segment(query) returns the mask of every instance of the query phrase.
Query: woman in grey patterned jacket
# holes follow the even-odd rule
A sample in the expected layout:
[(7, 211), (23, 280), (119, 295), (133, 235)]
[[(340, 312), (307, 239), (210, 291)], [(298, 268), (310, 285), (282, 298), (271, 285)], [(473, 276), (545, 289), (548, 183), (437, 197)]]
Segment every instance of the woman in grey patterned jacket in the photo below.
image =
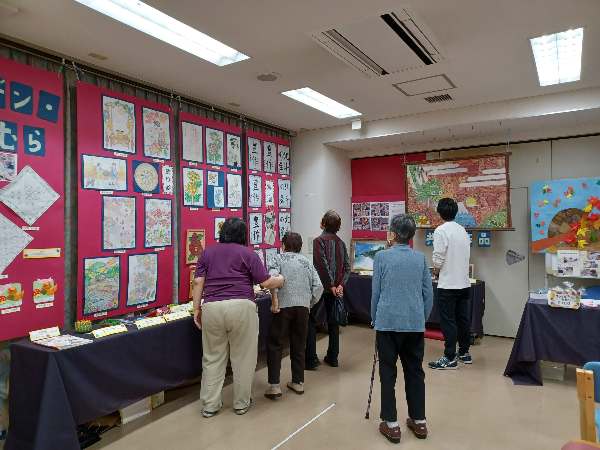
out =
[(268, 268), (270, 274), (280, 274), (284, 276), (286, 281), (283, 287), (278, 290), (272, 290), (272, 307), (273, 317), (270, 329), (267, 360), (268, 366), (268, 380), (269, 386), (264, 396), (273, 400), (281, 397), (280, 378), (282, 351), (286, 338), (289, 338), (292, 379), (286, 386), (297, 394), (304, 394), (305, 348), (308, 327), (309, 311), (321, 296), (323, 289), (319, 276), (310, 260), (300, 253), (302, 246), (302, 239), (300, 235), (289, 231), (282, 239), (283, 253), (277, 256)]

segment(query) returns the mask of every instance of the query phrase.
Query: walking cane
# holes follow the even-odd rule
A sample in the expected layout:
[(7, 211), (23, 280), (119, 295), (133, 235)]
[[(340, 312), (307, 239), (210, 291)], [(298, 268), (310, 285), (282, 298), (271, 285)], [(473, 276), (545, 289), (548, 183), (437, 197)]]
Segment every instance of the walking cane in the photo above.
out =
[(374, 381), (375, 373), (375, 369), (377, 361), (377, 344), (375, 344), (375, 351), (373, 357), (373, 362), (371, 378), (370, 383), (370, 388), (369, 392), (367, 410), (366, 409), (365, 419), (369, 420), (370, 413), (370, 409), (372, 398), (372, 393)]

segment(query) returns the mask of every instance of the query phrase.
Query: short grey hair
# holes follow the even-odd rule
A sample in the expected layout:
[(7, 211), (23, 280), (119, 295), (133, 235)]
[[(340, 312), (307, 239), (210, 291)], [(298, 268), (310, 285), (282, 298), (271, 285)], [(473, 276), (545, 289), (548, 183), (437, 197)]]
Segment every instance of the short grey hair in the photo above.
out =
[(390, 223), (389, 230), (390, 231), (396, 234), (396, 240), (401, 243), (407, 243), (414, 237), (416, 230), (416, 224), (414, 220), (410, 215), (404, 214), (398, 214), (392, 218)]

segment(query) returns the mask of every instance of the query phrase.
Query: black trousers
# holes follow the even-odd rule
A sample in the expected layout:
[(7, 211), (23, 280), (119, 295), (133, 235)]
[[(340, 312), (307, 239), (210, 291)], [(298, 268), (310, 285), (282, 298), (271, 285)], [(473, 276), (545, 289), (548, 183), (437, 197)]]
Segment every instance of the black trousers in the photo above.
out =
[(307, 337), (307, 332), (309, 313), (309, 309), (305, 307), (295, 306), (294, 307), (282, 308), (279, 313), (273, 315), (270, 330), (268, 345), (267, 361), (268, 367), (268, 380), (269, 384), (280, 384), (280, 372), (283, 347), (288, 339), (290, 344), (290, 354), (292, 377), (292, 382), (297, 383), (304, 383), (305, 355), (305, 345)]
[(390, 422), (397, 422), (397, 414), (395, 390), (397, 375), (397, 359), (400, 358), (404, 375), (406, 400), (408, 407), (408, 416), (414, 420), (425, 420), (425, 374), (422, 367), (424, 352), (424, 332), (403, 332), (377, 331), (376, 336), (377, 348), (379, 359), (379, 371), (381, 386), (381, 419)]
[(470, 326), (469, 295), (469, 288), (464, 289), (437, 289), (438, 306), (440, 317), (440, 326), (445, 339), (445, 349), (444, 354), (448, 359), (453, 360), (456, 356), (456, 345), (458, 340), (459, 348), (459, 354), (463, 354), (469, 352), (470, 342)]
[[(337, 361), (339, 353), (339, 326), (335, 319), (334, 311), (335, 303), (335, 298), (331, 292), (325, 292), (319, 300), (325, 302), (329, 340), (327, 354), (328, 359), (332, 361)], [(308, 332), (306, 344), (306, 366), (315, 366), (318, 362), (318, 357), (316, 351), (316, 321), (311, 310), (308, 326)]]

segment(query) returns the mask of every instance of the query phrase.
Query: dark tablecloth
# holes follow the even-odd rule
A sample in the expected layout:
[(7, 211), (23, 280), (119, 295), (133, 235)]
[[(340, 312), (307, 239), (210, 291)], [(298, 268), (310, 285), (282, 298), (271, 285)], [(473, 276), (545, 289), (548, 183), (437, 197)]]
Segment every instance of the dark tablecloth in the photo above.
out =
[[(371, 320), (371, 313), (370, 313), (372, 277), (355, 274), (351, 274), (345, 289), (344, 295), (345, 303), (351, 319), (358, 322), (370, 324)], [(472, 285), (470, 290), (471, 328), (471, 333), (481, 338), (484, 334), (482, 321), (485, 309), (485, 282), (478, 280), (477, 283)], [(439, 315), (437, 305), (437, 284), (434, 282), (434, 302), (431, 314), (427, 321), (427, 327), (439, 327)]]
[(510, 357), (503, 375), (510, 377), (515, 384), (536, 385), (543, 385), (539, 361), (543, 360), (580, 366), (589, 361), (600, 361), (600, 309), (582, 307), (577, 310), (549, 307), (546, 300), (539, 300), (529, 299), (525, 306), (520, 324)]
[[(9, 405), (10, 425), (5, 450), (80, 450), (77, 435), (77, 425), (111, 413), (158, 392), (178, 386), (201, 375), (202, 369), (202, 352), (201, 333), (189, 318), (142, 330), (131, 330), (127, 333), (106, 337), (84, 346), (58, 351), (23, 340), (11, 345), (11, 363)], [(266, 296), (257, 300), (259, 315), (259, 349), (265, 350), (271, 320), (270, 297)]]

